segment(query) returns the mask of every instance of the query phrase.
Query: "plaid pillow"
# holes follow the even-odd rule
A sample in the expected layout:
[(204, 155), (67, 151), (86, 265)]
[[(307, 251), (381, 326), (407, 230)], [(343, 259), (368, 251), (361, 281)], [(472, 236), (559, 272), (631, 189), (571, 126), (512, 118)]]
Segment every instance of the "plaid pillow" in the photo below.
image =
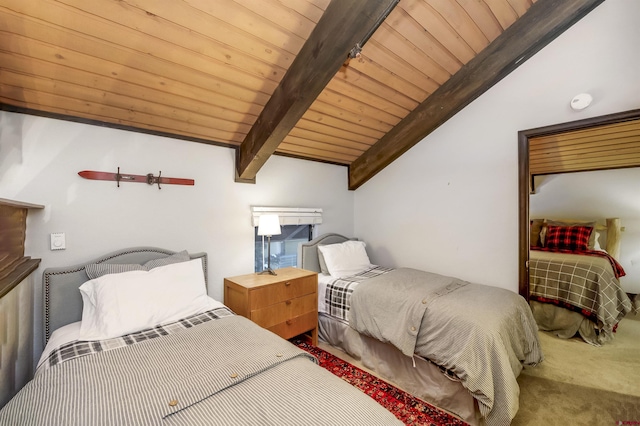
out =
[(548, 225), (545, 240), (545, 247), (552, 249), (562, 250), (583, 251), (588, 249), (589, 239), (594, 227), (580, 226), (558, 226)]

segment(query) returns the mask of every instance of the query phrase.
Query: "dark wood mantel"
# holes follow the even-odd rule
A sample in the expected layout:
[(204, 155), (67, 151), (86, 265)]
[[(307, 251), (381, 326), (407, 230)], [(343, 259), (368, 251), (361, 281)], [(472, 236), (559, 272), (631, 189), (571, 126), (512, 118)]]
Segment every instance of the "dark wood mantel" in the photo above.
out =
[(41, 260), (32, 258), (24, 255), (24, 251), (26, 231), (26, 220), (29, 209), (42, 209), (45, 207), (41, 205), (0, 198), (0, 299), (8, 293), (38, 267)]

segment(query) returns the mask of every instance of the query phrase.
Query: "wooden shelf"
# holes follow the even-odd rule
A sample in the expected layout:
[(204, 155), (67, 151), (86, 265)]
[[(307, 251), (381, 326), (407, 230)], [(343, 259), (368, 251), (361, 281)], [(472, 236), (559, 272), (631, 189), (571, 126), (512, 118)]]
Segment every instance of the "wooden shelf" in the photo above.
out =
[(26, 230), (26, 220), (29, 209), (44, 209), (43, 205), (36, 204), (20, 201), (0, 198), (0, 299), (7, 294), (39, 266), (41, 259), (32, 259), (28, 256), (24, 256), (24, 250)]
[(32, 259), (29, 257), (23, 257), (21, 261), (13, 263), (14, 267), (7, 271), (3, 271), (4, 278), (0, 278), (0, 299), (7, 294), (39, 266), (41, 259)]
[(3, 205), (10, 206), (18, 208), (37, 209), (44, 209), (45, 206), (43, 205), (36, 204), (13, 200), (8, 199), (0, 198), (0, 205)]

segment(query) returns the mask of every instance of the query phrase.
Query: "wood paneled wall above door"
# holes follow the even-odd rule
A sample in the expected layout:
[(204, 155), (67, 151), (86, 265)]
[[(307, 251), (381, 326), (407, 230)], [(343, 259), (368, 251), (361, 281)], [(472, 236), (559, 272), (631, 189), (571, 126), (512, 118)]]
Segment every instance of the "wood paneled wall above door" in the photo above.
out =
[(640, 119), (627, 121), (556, 134), (534, 137), (529, 140), (529, 156), (530, 172), (532, 176), (538, 175), (582, 171), (587, 171), (640, 166)]

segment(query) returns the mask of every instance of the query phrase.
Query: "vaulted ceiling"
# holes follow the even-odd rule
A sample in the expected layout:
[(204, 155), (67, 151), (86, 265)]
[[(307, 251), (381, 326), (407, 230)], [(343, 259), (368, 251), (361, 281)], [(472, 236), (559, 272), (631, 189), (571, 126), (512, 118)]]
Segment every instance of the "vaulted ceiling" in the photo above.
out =
[(2, 109), (118, 127), (236, 148), (237, 181), (252, 181), (272, 153), (349, 166), (349, 189), (356, 189), (605, 0), (351, 0), (0, 0), (0, 105)]

